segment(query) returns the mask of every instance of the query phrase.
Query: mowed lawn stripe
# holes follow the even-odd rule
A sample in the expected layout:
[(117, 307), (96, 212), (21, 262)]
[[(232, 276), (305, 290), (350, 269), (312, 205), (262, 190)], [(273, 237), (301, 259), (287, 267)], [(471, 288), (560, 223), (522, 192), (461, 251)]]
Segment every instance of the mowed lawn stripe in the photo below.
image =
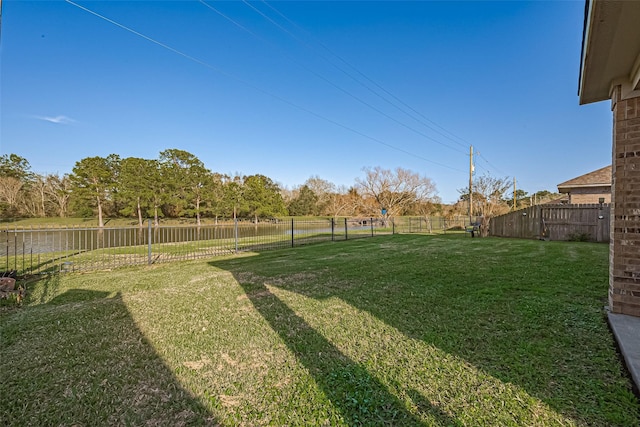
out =
[(52, 276), (28, 284), (28, 297), (19, 309), (4, 300), (0, 306), (0, 357), (11, 366), (2, 372), (0, 424), (7, 425), (590, 425), (638, 425), (639, 405), (616, 351), (602, 308), (606, 305), (608, 246), (588, 243), (531, 241), (460, 236), (396, 235), (342, 242), (326, 243), (263, 253), (92, 273)]

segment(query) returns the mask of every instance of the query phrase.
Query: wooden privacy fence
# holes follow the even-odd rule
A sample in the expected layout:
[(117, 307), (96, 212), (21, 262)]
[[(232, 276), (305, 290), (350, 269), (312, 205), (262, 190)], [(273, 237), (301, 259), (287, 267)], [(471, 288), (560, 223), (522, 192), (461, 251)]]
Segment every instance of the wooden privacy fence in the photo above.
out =
[(587, 240), (597, 242), (610, 242), (610, 204), (583, 204), (581, 205), (537, 205), (492, 218), (489, 227), (489, 235), (499, 237), (536, 238), (554, 240)]

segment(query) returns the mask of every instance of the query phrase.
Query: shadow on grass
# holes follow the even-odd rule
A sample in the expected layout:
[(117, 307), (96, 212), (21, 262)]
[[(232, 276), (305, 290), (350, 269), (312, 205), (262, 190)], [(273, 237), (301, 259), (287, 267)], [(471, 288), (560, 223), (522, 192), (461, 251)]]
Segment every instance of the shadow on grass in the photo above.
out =
[(69, 291), (55, 297), (48, 303), (24, 308), (0, 320), (0, 360), (6, 361), (0, 384), (3, 408), (0, 412), (0, 425), (20, 426), (25, 425), (218, 425), (211, 414), (189, 391), (184, 389), (136, 325), (120, 295), (108, 298), (109, 293), (78, 289)]
[[(345, 355), (321, 334), (312, 328), (309, 324), (262, 284), (247, 284), (238, 279), (251, 303), (281, 338), (289, 349), (313, 377), (316, 383), (349, 425), (391, 425), (414, 426), (425, 424), (414, 415), (379, 381), (368, 373), (367, 369)], [(433, 406), (416, 392), (411, 396), (423, 415), (443, 425), (452, 426), (460, 425), (439, 408)]]
[[(512, 383), (565, 416), (597, 425), (627, 425), (637, 407), (630, 392), (625, 391), (625, 379), (620, 377), (610, 342), (598, 338), (607, 336), (606, 323), (591, 308), (595, 303), (588, 298), (580, 303), (575, 295), (586, 293), (584, 283), (566, 275), (566, 265), (548, 267), (563, 260), (550, 251), (546, 258), (535, 259), (536, 266), (532, 265), (528, 246), (520, 250), (525, 274), (514, 274), (512, 267), (492, 270), (494, 263), (508, 264), (519, 257), (509, 249), (499, 254), (485, 242), (473, 244), (488, 255), (475, 255), (479, 264), (476, 269), (461, 269), (468, 256), (468, 248), (444, 246), (447, 251), (433, 253), (429, 259), (421, 252), (415, 257), (411, 241), (408, 246), (395, 250), (379, 251), (367, 245), (363, 254), (328, 247), (260, 255), (251, 259), (217, 260), (210, 263), (234, 274), (239, 282), (250, 276), (255, 284), (268, 282), (284, 289), (318, 300), (335, 297), (360, 310), (367, 312), (411, 338), (431, 344), (449, 354), (455, 355), (506, 384)], [(306, 356), (288, 334), (288, 330), (269, 309), (254, 301), (256, 307), (309, 368), (317, 368), (318, 360)], [(330, 394), (334, 385), (325, 378), (335, 368), (330, 364), (318, 367), (318, 381)], [(628, 410), (608, 412), (608, 408), (623, 403)], [(430, 412), (437, 409), (425, 402), (417, 406)], [(547, 283), (549, 273), (558, 276), (552, 285)], [(429, 264), (439, 256), (437, 271)], [(486, 277), (477, 272), (485, 267), (482, 260), (486, 260)], [(280, 310), (291, 310), (279, 300)], [(310, 281), (302, 279), (310, 274), (315, 277)], [(598, 296), (598, 289), (589, 291)], [(295, 322), (305, 323), (298, 317)]]

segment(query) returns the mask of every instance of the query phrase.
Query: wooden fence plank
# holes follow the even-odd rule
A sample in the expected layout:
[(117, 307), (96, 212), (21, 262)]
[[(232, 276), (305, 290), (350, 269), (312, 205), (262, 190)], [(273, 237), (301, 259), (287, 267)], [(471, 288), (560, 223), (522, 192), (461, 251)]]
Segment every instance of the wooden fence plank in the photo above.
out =
[(610, 204), (589, 204), (587, 205), (538, 205), (522, 209), (492, 218), (490, 222), (489, 232), (490, 236), (524, 238), (539, 238), (553, 240), (569, 240), (577, 238), (598, 242), (610, 242)]

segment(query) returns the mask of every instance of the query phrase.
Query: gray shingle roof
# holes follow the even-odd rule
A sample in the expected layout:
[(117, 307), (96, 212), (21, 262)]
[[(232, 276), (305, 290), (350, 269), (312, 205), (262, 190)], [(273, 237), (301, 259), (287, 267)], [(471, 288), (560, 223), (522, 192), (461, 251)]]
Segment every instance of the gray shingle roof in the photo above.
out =
[(558, 189), (565, 188), (585, 187), (606, 186), (610, 186), (612, 182), (612, 166), (610, 165), (566, 181), (557, 185)]

